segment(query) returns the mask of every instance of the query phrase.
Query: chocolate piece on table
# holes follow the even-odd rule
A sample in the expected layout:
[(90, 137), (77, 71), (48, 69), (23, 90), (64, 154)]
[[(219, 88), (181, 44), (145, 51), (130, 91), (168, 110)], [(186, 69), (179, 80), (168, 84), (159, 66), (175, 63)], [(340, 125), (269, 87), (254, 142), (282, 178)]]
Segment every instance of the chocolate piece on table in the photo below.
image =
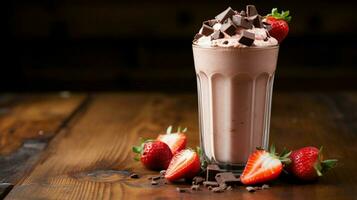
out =
[(216, 187), (220, 185), (216, 182), (214, 181), (204, 181), (203, 184), (205, 187), (210, 186)]
[(256, 7), (253, 5), (247, 5), (246, 8), (246, 12), (248, 17), (252, 17), (253, 16), (258, 15), (258, 13)]
[(261, 189), (265, 190), (263, 189), (269, 189), (271, 187), (269, 185), (265, 184), (263, 184), (261, 188)]
[(214, 187), (213, 189), (212, 187), (212, 192), (217, 193), (218, 193), (225, 192), (223, 191), (225, 190), (220, 187)]
[(230, 7), (227, 8), (227, 9), (216, 16), (215, 19), (216, 19), (220, 22), (222, 23), (227, 19), (234, 15), (235, 14), (234, 10)]
[(222, 170), (218, 167), (220, 166), (213, 164), (211, 164), (207, 166), (206, 171), (206, 180), (209, 181), (215, 181), (215, 178), (216, 174), (222, 172)]
[(247, 189), (246, 190), (249, 192), (255, 192), (256, 191), (254, 187), (249, 186), (245, 188)]
[[(166, 174), (166, 170), (162, 170), (159, 172), (161, 176), (164, 176)], [(197, 35), (201, 35), (199, 36), (198, 37), (197, 39), (203, 36), (203, 35), (198, 33), (198, 34), (195, 35), (195, 40)]]
[(252, 22), (247, 19), (246, 18), (239, 15), (235, 15), (232, 17), (232, 21), (236, 26), (241, 27), (247, 29), (251, 29), (252, 27)]
[(212, 40), (219, 39), (224, 37), (224, 35), (221, 31), (217, 30), (215, 31), (214, 32), (211, 36), (211, 38)]
[(133, 172), (130, 176), (130, 178), (136, 179), (139, 178), (139, 175), (134, 173)]
[(230, 185), (234, 185), (240, 183), (240, 179), (235, 177), (235, 175), (231, 172), (222, 172), (224, 173), (220, 173), (216, 174), (216, 180), (220, 186), (221, 185), (226, 184), (227, 186)]
[(231, 36), (236, 34), (236, 30), (237, 28), (234, 24), (232, 20), (229, 18), (228, 17), (228, 21), (221, 26), (220, 31), (224, 32), (229, 35)]
[(214, 19), (212, 20), (208, 20), (203, 22), (204, 25), (209, 25), (207, 26), (213, 27), (218, 21)]
[(229, 186), (225, 189), (228, 191), (229, 191), (233, 190), (232, 186)]
[(253, 25), (257, 28), (263, 28), (262, 17), (260, 15), (256, 15), (258, 16), (254, 18), (253, 21)]
[(242, 35), (238, 42), (242, 44), (247, 46), (251, 46), (253, 43), (255, 39), (255, 34), (245, 30), (243, 30), (242, 33)]
[(188, 191), (186, 188), (182, 188), (178, 187), (176, 189), (177, 192), (184, 193)]
[(158, 182), (157, 182), (153, 180), (151, 181), (151, 185), (158, 185)]
[(269, 31), (272, 29), (271, 24), (270, 24), (266, 22), (261, 22), (263, 23), (263, 27)]
[(215, 30), (211, 27), (207, 25), (203, 24), (202, 29), (201, 35), (202, 34), (206, 36), (207, 36), (211, 35), (214, 31)]
[(195, 190), (196, 191), (200, 190), (200, 186), (198, 185), (192, 185), (191, 188), (191, 190)]

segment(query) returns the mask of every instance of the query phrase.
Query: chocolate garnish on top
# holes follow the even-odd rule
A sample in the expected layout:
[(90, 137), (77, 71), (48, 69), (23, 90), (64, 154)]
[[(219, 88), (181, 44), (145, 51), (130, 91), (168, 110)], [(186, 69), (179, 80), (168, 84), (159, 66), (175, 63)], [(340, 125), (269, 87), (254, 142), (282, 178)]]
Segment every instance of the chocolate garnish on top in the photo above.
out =
[(252, 28), (252, 23), (244, 17), (240, 15), (234, 15), (233, 17), (232, 15), (232, 20), (234, 24), (238, 27), (241, 27), (245, 29), (249, 29)]
[(213, 27), (217, 22), (218, 24), (218, 21), (214, 19), (212, 20), (208, 20), (203, 22), (204, 25), (209, 25), (207, 26)]
[(223, 24), (222, 25), (220, 29), (221, 31), (226, 33), (227, 34), (231, 36), (236, 34), (236, 30), (237, 28), (234, 24), (232, 20), (229, 17), (227, 21), (227, 22)]
[(238, 42), (242, 44), (247, 46), (251, 46), (253, 43), (255, 39), (255, 34), (245, 30), (243, 30), (241, 34), (242, 34), (242, 35)]
[(253, 25), (257, 28), (263, 28), (262, 17), (259, 15), (257, 15), (253, 20)]
[(206, 35), (204, 36), (208, 36), (211, 35), (214, 31), (215, 30), (211, 27), (205, 24), (203, 24), (201, 34)]
[(270, 31), (272, 28), (271, 24), (270, 24), (266, 22), (261, 22), (263, 23), (263, 27), (266, 29), (268, 30), (266, 31)]
[(214, 40), (219, 39), (224, 37), (224, 34), (219, 30), (215, 30), (213, 34), (211, 36), (211, 40)]
[(219, 22), (224, 23), (226, 19), (230, 18), (231, 17), (235, 14), (234, 10), (230, 7), (227, 8), (227, 9), (216, 16), (215, 19), (217, 19)]
[(258, 15), (258, 13), (256, 7), (253, 5), (247, 5), (246, 8), (246, 12), (248, 17), (252, 17), (256, 15)]

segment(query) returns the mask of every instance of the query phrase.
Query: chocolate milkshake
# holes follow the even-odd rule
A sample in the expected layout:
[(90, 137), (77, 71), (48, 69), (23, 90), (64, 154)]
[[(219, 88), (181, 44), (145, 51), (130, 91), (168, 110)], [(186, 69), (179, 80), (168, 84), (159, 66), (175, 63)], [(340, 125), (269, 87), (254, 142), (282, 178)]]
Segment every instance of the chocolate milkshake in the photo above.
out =
[(202, 27), (193, 42), (193, 51), (198, 91), (199, 103), (200, 135), (201, 147), (207, 160), (228, 168), (238, 169), (244, 165), (250, 153), (257, 147), (267, 148), (269, 141), (269, 133), (271, 102), (273, 83), (279, 48), (277, 40), (268, 34), (269, 25), (265, 24), (253, 5), (248, 5), (245, 11), (238, 12), (230, 8), (226, 9), (212, 20), (205, 21)]

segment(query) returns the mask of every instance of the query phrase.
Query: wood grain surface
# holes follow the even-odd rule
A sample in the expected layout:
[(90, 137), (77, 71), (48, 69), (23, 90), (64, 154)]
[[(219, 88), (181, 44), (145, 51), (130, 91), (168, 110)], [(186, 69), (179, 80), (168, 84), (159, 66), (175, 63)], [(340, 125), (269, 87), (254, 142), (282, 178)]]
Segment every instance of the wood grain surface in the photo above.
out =
[(76, 111), (85, 99), (85, 95), (74, 95), (66, 92), (62, 93), (39, 95), (28, 95), (30, 94), (14, 95), (6, 94), (0, 96), (0, 197), (5, 195), (12, 187), (24, 174), (28, 172), (36, 161), (40, 152), (45, 148), (47, 143)]
[[(134, 93), (109, 93), (95, 95), (85, 108), (52, 140), (40, 160), (31, 173), (14, 187), (6, 199), (216, 199), (220, 198), (237, 199), (355, 199), (357, 195), (356, 161), (357, 145), (357, 93), (310, 94), (306, 93), (280, 93), (274, 95), (271, 130), (271, 143), (275, 143), (277, 147), (297, 148), (307, 145), (324, 146), (325, 156), (339, 159), (339, 164), (335, 170), (328, 173), (317, 182), (306, 184), (297, 183), (286, 177), (281, 178), (271, 184), (272, 189), (251, 193), (247, 192), (244, 187), (218, 194), (214, 194), (208, 190), (186, 193), (180, 193), (176, 192), (177, 185), (151, 185), (147, 177), (157, 173), (143, 168), (140, 163), (134, 161), (131, 146), (138, 143), (139, 137), (154, 137), (159, 133), (163, 132), (168, 125), (179, 125), (188, 127), (189, 146), (194, 147), (199, 143), (198, 138), (197, 101), (195, 95), (173, 95)], [(130, 172), (139, 173), (141, 179), (129, 179)], [(181, 183), (180, 187), (189, 187), (189, 184)]]

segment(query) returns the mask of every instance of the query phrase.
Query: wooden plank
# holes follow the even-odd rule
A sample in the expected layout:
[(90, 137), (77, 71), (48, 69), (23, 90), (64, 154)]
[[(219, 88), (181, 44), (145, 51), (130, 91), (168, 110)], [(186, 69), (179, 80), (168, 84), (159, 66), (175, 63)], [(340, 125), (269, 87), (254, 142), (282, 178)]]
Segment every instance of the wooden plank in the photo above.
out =
[(58, 94), (32, 95), (1, 95), (0, 98), (0, 182), (0, 197), (3, 197), (23, 175), (32, 169), (33, 165), (37, 160), (40, 153), (46, 146), (48, 142), (66, 122), (70, 117), (82, 103), (85, 99), (85, 95), (72, 95), (69, 93), (60, 93)]
[[(14, 187), (6, 199), (171, 199), (214, 199), (218, 198), (237, 199), (302, 199), (350, 199), (356, 196), (356, 157), (356, 148), (352, 146), (357, 142), (356, 135), (348, 128), (351, 115), (343, 115), (344, 111), (334, 99), (324, 94), (284, 93), (274, 96), (271, 141), (280, 147), (294, 148), (309, 145), (323, 145), (327, 150), (326, 155), (340, 159), (340, 164), (338, 168), (316, 183), (304, 184), (295, 183), (287, 179), (282, 179), (273, 183), (271, 189), (257, 192), (253, 194), (247, 192), (243, 187), (236, 190), (219, 194), (213, 194), (207, 190), (191, 193), (176, 193), (176, 185), (151, 186), (146, 177), (155, 172), (144, 169), (140, 163), (133, 161), (133, 155), (130, 147), (136, 143), (139, 137), (153, 137), (170, 124), (188, 126), (189, 146), (193, 147), (198, 144), (197, 113), (197, 105), (195, 96), (187, 95), (131, 94), (102, 94), (95, 97), (82, 117), (77, 118), (51, 142), (41, 161), (27, 178)], [(131, 171), (137, 172), (142, 178), (135, 180), (128, 177)], [(351, 107), (356, 111), (357, 107), (356, 102), (349, 101)]]

